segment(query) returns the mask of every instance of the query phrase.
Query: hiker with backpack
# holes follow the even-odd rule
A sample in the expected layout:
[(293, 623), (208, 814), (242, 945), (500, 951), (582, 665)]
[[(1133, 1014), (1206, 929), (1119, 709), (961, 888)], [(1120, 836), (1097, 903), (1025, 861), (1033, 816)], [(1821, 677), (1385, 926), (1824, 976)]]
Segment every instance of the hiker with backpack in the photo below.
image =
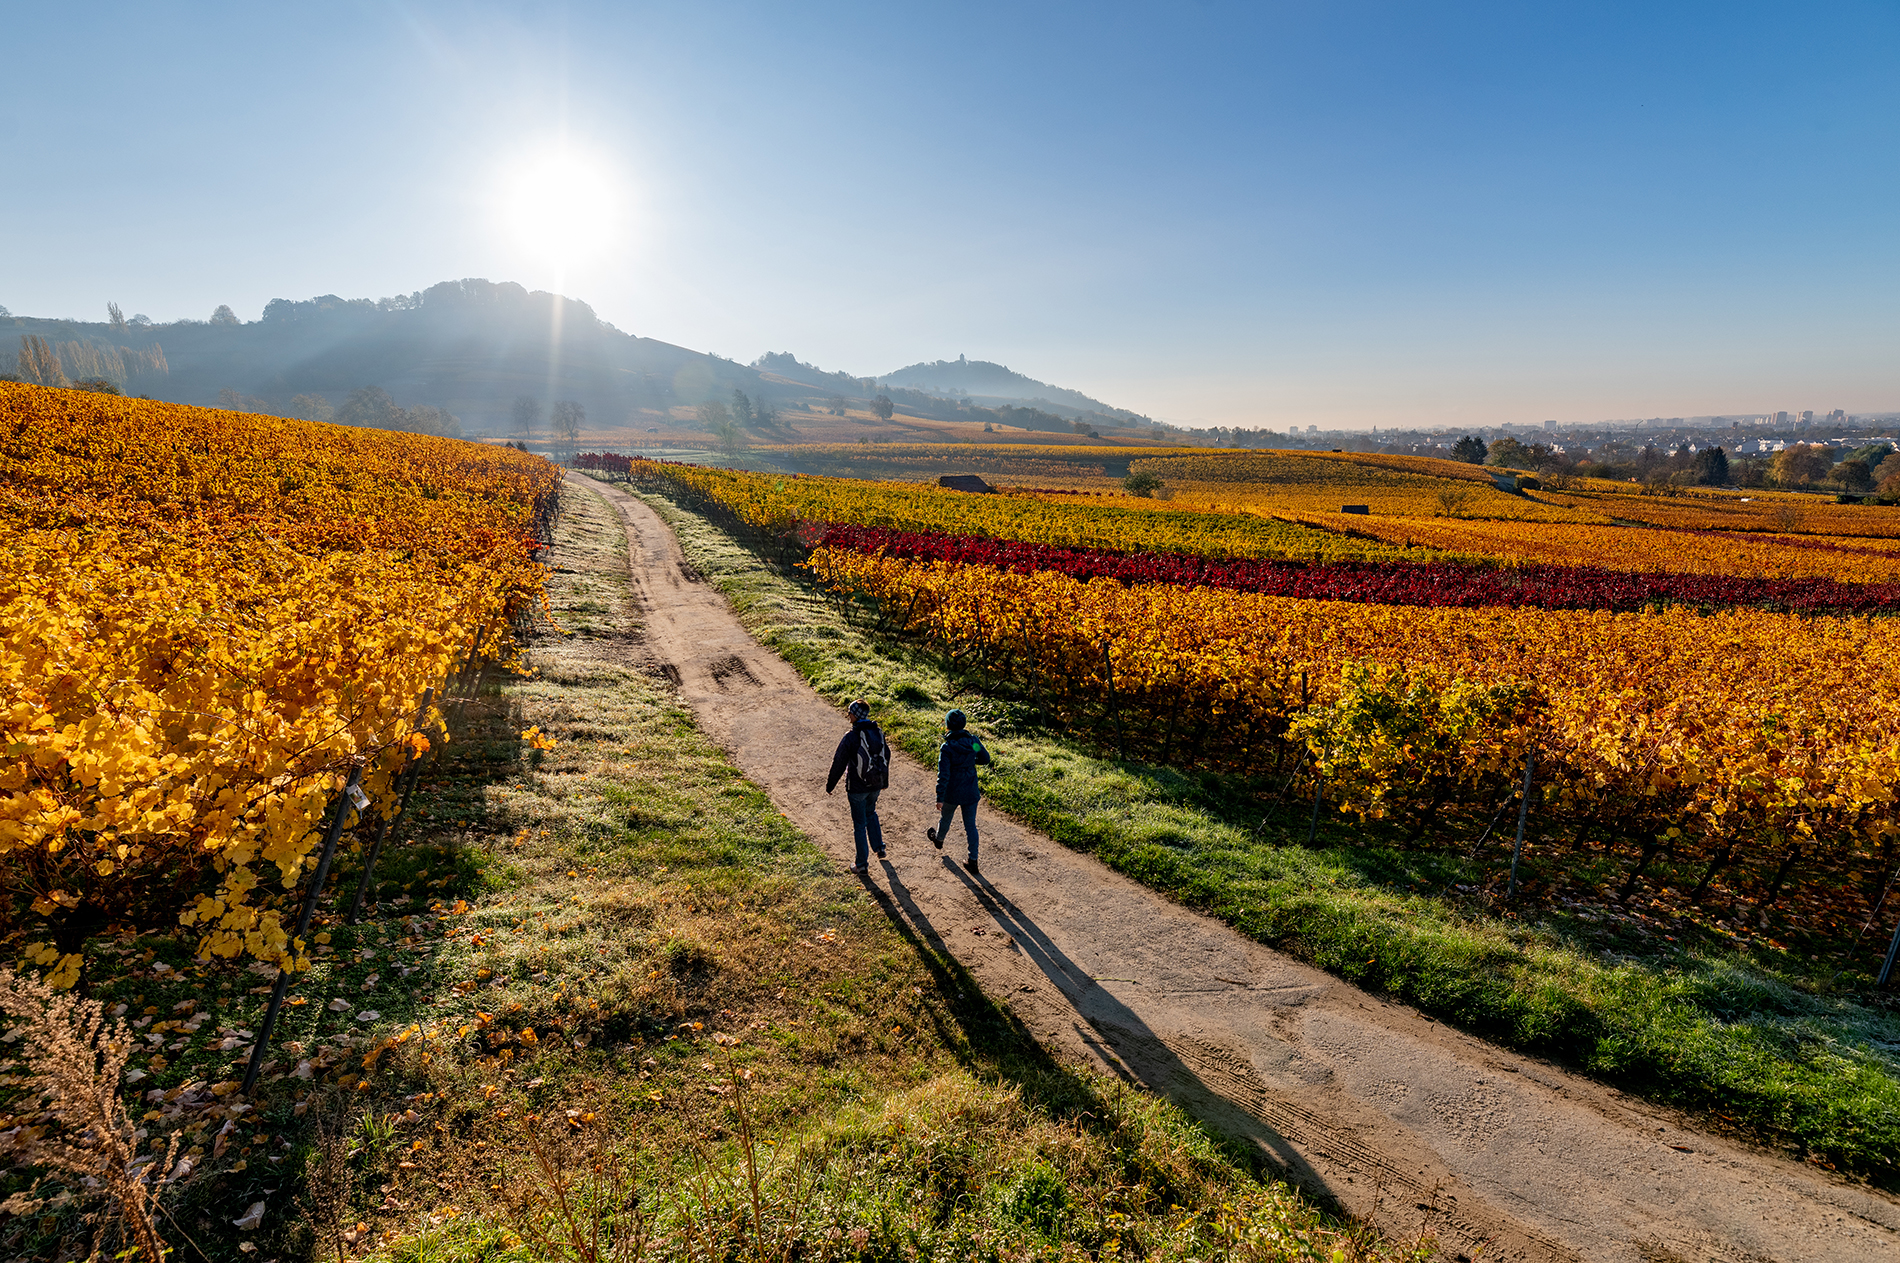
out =
[(991, 756), (979, 739), (967, 731), (967, 717), (959, 708), (947, 713), (945, 721), (948, 735), (940, 747), (936, 798), (940, 821), (936, 827), (927, 830), (927, 837), (941, 852), (954, 815), (961, 808), (968, 845), (967, 870), (979, 873), (978, 834), (974, 813), (981, 794), (975, 768), (992, 763)]
[(840, 778), (844, 778), (853, 823), (856, 857), (852, 872), (860, 874), (868, 873), (869, 852), (883, 859), (886, 855), (877, 810), (878, 794), (889, 786), (889, 747), (878, 725), (871, 720), (868, 702), (860, 698), (850, 703), (847, 712), (852, 721), (852, 728), (841, 740), (835, 753), (826, 786), (827, 795), (833, 792)]

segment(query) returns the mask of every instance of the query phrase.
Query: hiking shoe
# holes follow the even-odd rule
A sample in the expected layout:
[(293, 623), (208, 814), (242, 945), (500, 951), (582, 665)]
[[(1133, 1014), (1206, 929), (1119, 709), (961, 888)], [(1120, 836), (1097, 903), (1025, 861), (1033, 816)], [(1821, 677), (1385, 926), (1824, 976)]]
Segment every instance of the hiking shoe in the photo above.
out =
[(853, 865), (849, 870), (852, 874), (863, 875), (868, 874), (868, 865)]
[(942, 850), (944, 844), (942, 838), (939, 837), (937, 829), (933, 827), (927, 829), (927, 837), (938, 850)]
[(965, 861), (965, 869), (972, 873), (980, 873), (979, 861), (973, 857)]
[(883, 848), (878, 848), (872, 852), (875, 856), (877, 858), (881, 860), (887, 858), (887, 851)]

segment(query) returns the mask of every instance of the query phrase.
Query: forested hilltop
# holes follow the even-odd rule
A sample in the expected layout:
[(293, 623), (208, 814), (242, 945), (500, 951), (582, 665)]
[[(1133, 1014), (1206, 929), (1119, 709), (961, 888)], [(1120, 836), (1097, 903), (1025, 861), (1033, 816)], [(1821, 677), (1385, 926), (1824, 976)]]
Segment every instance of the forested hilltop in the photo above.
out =
[(117, 391), (172, 402), (435, 433), (508, 434), (522, 429), (518, 408), (530, 402), (551, 423), (556, 406), (576, 406), (591, 426), (645, 428), (742, 394), (767, 421), (756, 427), (768, 434), (774, 408), (880, 411), (880, 400), (912, 415), (1069, 433), (1109, 418), (1068, 406), (984, 409), (967, 399), (945, 399), (803, 364), (790, 354), (767, 354), (750, 365), (621, 331), (578, 300), (505, 282), (465, 279), (378, 300), (327, 295), (301, 301), (273, 299), (256, 321), (243, 321), (223, 305), (208, 319), (155, 323), (141, 314), (126, 318), (114, 303), (101, 322), (11, 316), (0, 307), (0, 371), (44, 385), (101, 380)]
[(887, 387), (911, 389), (987, 405), (1006, 404), (1028, 404), (1059, 413), (1090, 413), (1120, 421), (1149, 422), (1146, 416), (1111, 406), (1083, 393), (1045, 383), (1000, 364), (959, 356), (957, 360), (914, 364), (882, 376), (879, 381)]
[(444, 409), (473, 431), (505, 431), (516, 398), (578, 399), (592, 416), (628, 421), (636, 414), (723, 396), (736, 388), (769, 395), (757, 370), (707, 354), (626, 333), (599, 319), (586, 303), (507, 282), (447, 281), (407, 296), (369, 300), (323, 296), (305, 301), (273, 300), (257, 321), (243, 322), (223, 306), (209, 319), (155, 324), (139, 316), (91, 322), (14, 317), (10, 333), (44, 339), (65, 364), (67, 377), (100, 376), (90, 352), (110, 356), (161, 348), (165, 372), (145, 372), (113, 382), (120, 389), (174, 402), (296, 414), (299, 395), (340, 408), (362, 387), (378, 388), (405, 405)]

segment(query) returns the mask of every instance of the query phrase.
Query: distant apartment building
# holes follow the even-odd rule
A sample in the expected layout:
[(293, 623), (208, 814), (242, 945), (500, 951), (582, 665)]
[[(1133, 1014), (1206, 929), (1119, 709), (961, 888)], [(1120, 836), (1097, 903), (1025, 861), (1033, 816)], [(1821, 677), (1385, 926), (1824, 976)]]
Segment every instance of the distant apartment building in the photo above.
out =
[(1543, 429), (1547, 432), (1553, 432), (1557, 427), (1558, 422), (1554, 419), (1546, 419), (1543, 423)]
[(1844, 410), (1840, 409), (1835, 409), (1828, 414), (1827, 419), (1828, 423), (1836, 425), (1846, 425), (1848, 422), (1848, 417)]
[(1812, 410), (1803, 410), (1800, 414), (1800, 425), (1805, 428), (1810, 427), (1813, 423), (1814, 414)]
[(1789, 414), (1785, 411), (1777, 411), (1770, 414), (1766, 419), (1769, 424), (1780, 426), (1786, 426), (1789, 422)]

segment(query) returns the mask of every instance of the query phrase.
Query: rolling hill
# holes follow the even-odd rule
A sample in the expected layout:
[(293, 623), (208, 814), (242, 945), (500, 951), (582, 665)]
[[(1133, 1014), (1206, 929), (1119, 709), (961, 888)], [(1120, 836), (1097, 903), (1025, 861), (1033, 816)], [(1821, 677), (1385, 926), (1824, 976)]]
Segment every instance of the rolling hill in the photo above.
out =
[(986, 361), (970, 361), (961, 355), (956, 361), (920, 362), (881, 376), (877, 380), (882, 384), (968, 400), (981, 405), (1027, 403), (1062, 414), (1089, 413), (1122, 421), (1148, 423), (1148, 417), (1109, 405), (1080, 392), (1044, 383), (1001, 365)]

